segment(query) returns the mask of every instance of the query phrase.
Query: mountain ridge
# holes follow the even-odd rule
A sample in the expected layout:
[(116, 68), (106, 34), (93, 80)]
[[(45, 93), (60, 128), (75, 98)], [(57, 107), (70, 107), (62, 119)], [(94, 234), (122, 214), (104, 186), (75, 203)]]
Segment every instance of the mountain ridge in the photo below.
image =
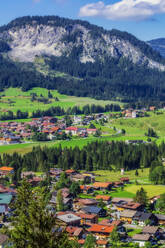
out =
[(147, 42), (154, 50), (159, 52), (161, 55), (161, 56), (165, 58), (165, 38), (156, 38), (158, 39), (154, 39)]
[[(61, 93), (79, 96), (89, 96), (98, 99), (106, 99), (126, 101), (155, 100), (165, 100), (165, 59), (161, 57), (159, 53), (154, 51), (151, 47), (144, 42), (139, 40), (131, 34), (117, 30), (112, 30), (108, 31), (84, 21), (78, 20), (73, 20), (52, 16), (41, 17), (39, 16), (32, 17), (29, 16), (15, 19), (7, 25), (0, 27), (0, 91), (7, 87), (20, 87), (24, 90), (39, 86), (50, 89), (56, 89)], [(36, 60), (43, 62), (39, 63)]]
[(84, 21), (78, 20), (73, 20), (51, 16), (45, 17), (24, 17), (15, 19), (7, 25), (0, 28), (0, 39), (6, 40), (11, 49), (9, 56), (14, 59), (25, 62), (33, 62), (35, 56), (39, 56), (44, 54), (49, 55), (53, 55), (59, 57), (63, 55), (69, 56), (69, 55), (74, 47), (81, 46), (82, 52), (80, 55), (80, 60), (82, 63), (91, 62), (95, 62), (98, 58), (102, 59), (104, 55), (118, 58), (123, 56), (131, 60), (134, 64), (143, 65), (147, 63), (150, 68), (155, 68), (161, 70), (165, 70), (165, 66), (161, 64), (165, 64), (165, 60), (160, 57), (159, 54), (153, 51), (143, 42), (138, 40), (130, 34), (116, 30), (108, 31)]

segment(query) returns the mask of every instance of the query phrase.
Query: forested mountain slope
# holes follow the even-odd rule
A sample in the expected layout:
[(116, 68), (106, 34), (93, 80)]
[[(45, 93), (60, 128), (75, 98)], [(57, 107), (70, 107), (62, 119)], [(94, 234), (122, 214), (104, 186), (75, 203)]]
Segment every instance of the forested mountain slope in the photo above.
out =
[(24, 91), (35, 86), (57, 89), (61, 93), (79, 96), (90, 96), (99, 99), (109, 99), (125, 101), (146, 100), (165, 100), (165, 60), (160, 55), (144, 42), (140, 41), (130, 34), (116, 30), (108, 31), (84, 21), (67, 19), (54, 16), (38, 17), (24, 17), (16, 19), (5, 26), (0, 27), (0, 89), (11, 86), (18, 87), (22, 87)]

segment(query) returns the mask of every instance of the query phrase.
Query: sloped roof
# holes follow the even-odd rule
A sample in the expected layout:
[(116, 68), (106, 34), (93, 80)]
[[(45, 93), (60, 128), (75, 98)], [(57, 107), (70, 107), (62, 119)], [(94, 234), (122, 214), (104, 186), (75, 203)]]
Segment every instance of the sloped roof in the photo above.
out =
[(116, 226), (106, 226), (97, 224), (93, 224), (88, 230), (88, 232), (93, 232), (98, 233), (96, 232), (107, 234), (111, 233), (115, 227)]

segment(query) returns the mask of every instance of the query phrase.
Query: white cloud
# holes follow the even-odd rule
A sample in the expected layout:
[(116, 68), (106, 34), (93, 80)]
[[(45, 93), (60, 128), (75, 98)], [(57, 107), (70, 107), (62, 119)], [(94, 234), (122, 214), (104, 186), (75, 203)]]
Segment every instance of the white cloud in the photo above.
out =
[(88, 4), (80, 8), (79, 16), (84, 17), (99, 16), (104, 17), (111, 20), (144, 20), (150, 18), (154, 15), (156, 14), (165, 13), (165, 0), (120, 0), (119, 2), (112, 4), (105, 5), (103, 1), (101, 1), (94, 3)]

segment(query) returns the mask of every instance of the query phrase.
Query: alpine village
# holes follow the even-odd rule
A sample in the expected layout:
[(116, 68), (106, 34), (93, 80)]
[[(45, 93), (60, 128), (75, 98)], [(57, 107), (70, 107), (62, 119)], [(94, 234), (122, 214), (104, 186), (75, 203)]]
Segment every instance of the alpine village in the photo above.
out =
[[(108, 248), (165, 247), (165, 40), (161, 40), (144, 42), (129, 33), (114, 29), (108, 30), (82, 20), (76, 20), (54, 16), (36, 16), (19, 17), (0, 27), (0, 247), (25, 248), (93, 248), (97, 247)], [(39, 4), (43, 1), (34, 1), (34, 5)]]

